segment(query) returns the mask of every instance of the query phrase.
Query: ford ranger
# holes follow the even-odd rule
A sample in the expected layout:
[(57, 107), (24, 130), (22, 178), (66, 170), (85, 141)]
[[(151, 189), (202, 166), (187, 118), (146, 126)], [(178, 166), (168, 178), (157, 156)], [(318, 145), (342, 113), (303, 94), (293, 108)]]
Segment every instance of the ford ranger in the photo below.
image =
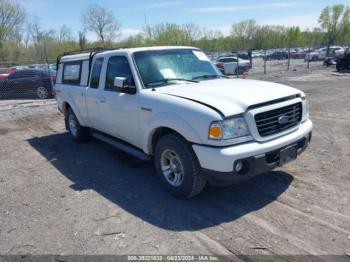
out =
[(153, 159), (158, 177), (168, 191), (177, 197), (190, 198), (200, 193), (208, 182), (217, 185), (226, 185), (238, 182), (269, 171), (296, 159), (310, 143), (313, 124), (309, 119), (309, 107), (304, 93), (291, 87), (275, 83), (240, 79), (229, 79), (221, 74), (218, 70), (201, 50), (193, 47), (149, 47), (141, 48), (106, 50), (94, 50), (66, 53), (58, 58), (58, 70), (55, 91), (59, 109), (64, 114), (66, 126), (74, 140), (78, 142), (88, 141), (92, 137), (103, 141), (126, 153), (142, 160)]

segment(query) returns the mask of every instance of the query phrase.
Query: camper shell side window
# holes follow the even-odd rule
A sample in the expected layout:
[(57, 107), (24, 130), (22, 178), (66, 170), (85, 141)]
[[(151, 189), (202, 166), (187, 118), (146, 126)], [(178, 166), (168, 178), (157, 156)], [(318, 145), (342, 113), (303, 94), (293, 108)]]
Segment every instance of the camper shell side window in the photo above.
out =
[(80, 85), (81, 80), (82, 62), (83, 61), (74, 61), (72, 62), (67, 62), (63, 63), (63, 67), (62, 82), (63, 84), (74, 85)]

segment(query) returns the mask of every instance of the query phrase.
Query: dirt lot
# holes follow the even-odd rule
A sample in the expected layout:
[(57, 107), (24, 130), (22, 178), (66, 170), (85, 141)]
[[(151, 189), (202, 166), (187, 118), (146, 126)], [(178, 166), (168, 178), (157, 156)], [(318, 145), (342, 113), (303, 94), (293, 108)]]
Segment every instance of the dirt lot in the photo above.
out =
[(306, 92), (311, 104), (311, 115), (315, 125), (312, 145), (298, 160), (276, 171), (262, 175), (250, 181), (226, 188), (208, 188), (197, 198), (187, 201), (176, 200), (164, 191), (154, 174), (152, 163), (141, 163), (97, 141), (84, 144), (74, 144), (64, 130), (63, 119), (56, 109), (55, 101), (0, 101), (0, 254), (156, 254), (210, 254), (233, 255), (244, 259), (247, 254), (277, 254), (350, 255), (350, 76), (333, 74), (332, 70), (314, 66), (313, 71), (299, 70), (286, 73), (278, 69), (268, 76), (257, 73), (249, 78), (268, 79), (294, 86)]

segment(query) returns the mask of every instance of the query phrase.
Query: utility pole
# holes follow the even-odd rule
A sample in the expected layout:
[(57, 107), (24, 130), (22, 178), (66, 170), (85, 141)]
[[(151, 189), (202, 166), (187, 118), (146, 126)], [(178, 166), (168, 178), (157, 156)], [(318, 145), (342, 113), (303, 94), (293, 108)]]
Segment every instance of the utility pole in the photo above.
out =
[[(54, 84), (53, 79), (51, 76), (51, 74), (49, 62), (48, 58), (47, 49), (45, 43), (43, 43), (44, 53), (46, 63), (49, 75), (49, 76), (51, 83), (52, 88), (54, 88)], [(58, 68), (57, 69), (58, 71)]]
[(266, 71), (267, 57), (267, 51), (265, 48), (264, 61), (264, 74), (268, 73)]

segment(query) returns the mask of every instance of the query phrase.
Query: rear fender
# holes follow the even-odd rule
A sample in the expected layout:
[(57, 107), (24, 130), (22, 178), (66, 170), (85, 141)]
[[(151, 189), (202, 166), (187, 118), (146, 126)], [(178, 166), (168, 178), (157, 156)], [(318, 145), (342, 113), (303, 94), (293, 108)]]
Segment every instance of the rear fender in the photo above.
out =
[(80, 125), (85, 126), (87, 125), (86, 120), (85, 122), (81, 115), (75, 102), (71, 99), (67, 100), (69, 101), (64, 101), (62, 104), (62, 111), (65, 117), (67, 117), (68, 111), (67, 112), (68, 105), (71, 108), (78, 120), (80, 124)]

